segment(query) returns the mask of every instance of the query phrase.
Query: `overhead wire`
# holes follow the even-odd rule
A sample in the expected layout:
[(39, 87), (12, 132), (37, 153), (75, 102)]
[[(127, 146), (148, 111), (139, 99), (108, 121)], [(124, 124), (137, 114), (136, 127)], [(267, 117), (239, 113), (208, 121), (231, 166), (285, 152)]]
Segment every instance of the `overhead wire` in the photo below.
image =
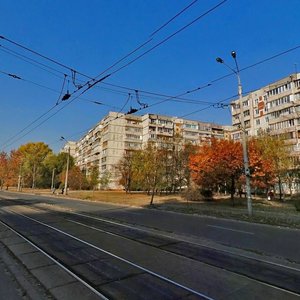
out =
[[(65, 77), (62, 77), (46, 69), (39, 66), (38, 64), (39, 64), (46, 67), (51, 69), (61, 74), (61, 75), (65, 75), (70, 76), (64, 73), (47, 65), (41, 63), (17, 52), (12, 50), (7, 51), (3, 51), (1, 44), (0, 47), (0, 52), (1, 50), (4, 52), (10, 55), (12, 55), (22, 60), (54, 75), (59, 78), (63, 79)], [(111, 86), (133, 92), (137, 90), (141, 93), (158, 96), (168, 98), (172, 96), (160, 93), (152, 92), (135, 88), (127, 87), (114, 84), (106, 82), (102, 82), (102, 84), (106, 85)], [(123, 92), (119, 90), (111, 89), (106, 88), (102, 86), (96, 86), (97, 88), (114, 93), (122, 94), (127, 96), (128, 92)], [(52, 90), (51, 88), (42, 85), (27, 79), (21, 78), (25, 81), (29, 82), (38, 86), (43, 87), (47, 89)], [(179, 100), (186, 100), (189, 102), (187, 103), (192, 103), (193, 99), (181, 98), (176, 98)], [(72, 82), (74, 82), (75, 78), (76, 77), (72, 76)], [(72, 74), (78, 72), (74, 70), (73, 70)], [(35, 63), (33, 63), (28, 60), (31, 60)], [(6, 46), (5, 49), (8, 49)], [(83, 82), (82, 80), (79, 81)], [(197, 102), (197, 100), (194, 101)], [(9, 52), (14, 52), (12, 53)]]
[(163, 44), (169, 40), (173, 37), (186, 29), (199, 20), (205, 16), (209, 14), (218, 8), (226, 2), (229, 0), (223, 0), (216, 5), (212, 7), (190, 22), (173, 33), (165, 38), (163, 40), (156, 44), (152, 47), (135, 58), (124, 65), (122, 66), (110, 73), (110, 75), (112, 75), (118, 72), (132, 64), (147, 54)]
[[(126, 64), (111, 73), (106, 75), (99, 79), (96, 79), (106, 72), (134, 53), (143, 47), (153, 39), (151, 38), (129, 53), (119, 60), (114, 64), (102, 72), (95, 78), (92, 79), (82, 86), (78, 87), (77, 88), (76, 92), (82, 88), (87, 85), (87, 86), (79, 95), (74, 98), (60, 109), (56, 111), (56, 112), (33, 128), (28, 132), (25, 135), (32, 131), (55, 115), (80, 96), (86, 92), (94, 86), (100, 82), (101, 82), (117, 72), (123, 69), (142, 57), (156, 48), (167, 41), (174, 36), (180, 32), (184, 30), (203, 17), (214, 10), (222, 4), (228, 0), (224, 0), (217, 5), (204, 13), (194, 20), (178, 30), (154, 46)], [(64, 68), (69, 69), (74, 75), (74, 68), (71, 68), (61, 63), (38, 52), (11, 40), (1, 35), (0, 34), (0, 39), (5, 40), (32, 53)], [(67, 93), (64, 97), (67, 95), (66, 101), (68, 99), (74, 94), (74, 92), (71, 94)], [(79, 74), (85, 76), (82, 72), (76, 71)], [(48, 111), (42, 115), (39, 119), (49, 112)], [(28, 128), (21, 130), (22, 132), (24, 131)], [(58, 102), (54, 105), (57, 106)], [(23, 135), (21, 138), (25, 136)]]
[(150, 39), (120, 60), (116, 63), (105, 70), (103, 71), (94, 78), (88, 81), (79, 88), (73, 92), (72, 91), (71, 96), (75, 94), (81, 89), (87, 86), (84, 91), (83, 93), (87, 92), (90, 89), (96, 85), (109, 77), (114, 74), (118, 73), (118, 72), (132, 64), (146, 55), (169, 40), (176, 35), (183, 31), (202, 18), (215, 10), (229, 0), (222, 0), (221, 2), (207, 10), (196, 18), (170, 35), (165, 38), (161, 41), (142, 53), (136, 57), (115, 70), (104, 76), (99, 79), (97, 79), (111, 69), (120, 62), (141, 48), (145, 44), (149, 43), (152, 39)]
[(160, 31), (170, 23), (178, 17), (184, 12), (187, 10), (197, 2), (199, 0), (196, 0), (192, 1), (189, 5), (185, 7), (174, 16), (170, 19), (167, 21), (157, 29), (153, 32), (150, 35), (150, 37), (154, 36), (156, 34)]
[[(135, 61), (143, 56), (147, 53), (163, 43), (173, 36), (181, 31), (185, 28), (190, 24), (196, 21), (194, 19), (193, 21), (170, 36), (168, 37), (164, 40), (157, 44), (153, 47), (136, 58), (130, 62), (118, 69), (112, 73), (107, 75), (91, 84), (88, 81), (88, 87), (79, 95), (81, 95), (88, 90), (97, 84), (110, 76), (119, 70), (123, 69), (124, 68)], [(269, 60), (299, 48), (300, 46), (298, 46), (293, 48), (276, 55), (268, 59), (263, 60), (261, 63), (262, 63)], [(211, 81), (211, 82), (215, 82), (224, 78), (232, 75), (232, 73), (221, 77), (216, 80)], [(184, 93), (179, 95), (185, 95), (194, 91), (198, 90), (200, 88), (196, 88), (196, 89)], [(218, 4), (215, 8), (227, 1), (228, 0), (225, 0)], [(259, 63), (257, 63), (247, 67), (249, 68), (258, 65)], [(173, 99), (179, 97), (178, 94), (177, 96), (171, 97), (169, 98)], [(246, 68), (242, 69), (240, 71), (248, 69)], [(166, 99), (162, 102), (167, 101)], [(74, 100), (78, 98), (77, 96)], [(202, 16), (205, 15), (204, 13)], [(200, 17), (196, 18), (199, 19), (199, 18)], [(212, 83), (208, 84), (211, 85), (211, 84)]]
[(50, 66), (40, 62), (36, 60), (17, 52), (11, 49), (0, 44), (0, 51), (18, 58), (19, 59), (24, 61), (53, 75), (57, 77), (60, 77), (57, 73), (64, 75), (65, 73)]
[[(240, 73), (241, 72), (248, 69), (263, 63), (267, 61), (269, 61), (273, 59), (300, 48), (300, 45), (294, 47), (274, 55), (268, 58), (264, 59), (249, 66), (240, 69)], [(199, 90), (204, 87), (197, 87), (197, 88), (185, 92), (171, 97), (156, 103), (152, 104), (151, 106), (157, 105), (167, 101), (181, 97)], [(211, 107), (217, 103), (211, 104), (208, 107), (197, 110), (183, 116), (181, 117), (184, 117), (207, 109)], [(233, 75), (234, 73), (233, 72), (223, 76), (211, 81), (211, 82), (215, 82), (225, 78)], [(48, 119), (47, 117), (46, 121), (55, 115), (61, 110), (65, 108), (66, 105), (63, 107), (58, 111), (54, 114), (52, 114)], [(74, 99), (70, 100), (72, 102), (80, 96), (80, 95)], [(9, 75), (14, 75), (4, 72), (0, 72)], [(208, 83), (207, 86), (211, 86), (211, 83)], [(142, 108), (137, 111), (139, 111), (146, 108)], [(37, 127), (41, 125), (41, 124), (37, 126)], [(232, 97), (228, 98), (231, 99)], [(67, 104), (70, 103), (69, 101)], [(44, 123), (43, 121), (42, 124)]]

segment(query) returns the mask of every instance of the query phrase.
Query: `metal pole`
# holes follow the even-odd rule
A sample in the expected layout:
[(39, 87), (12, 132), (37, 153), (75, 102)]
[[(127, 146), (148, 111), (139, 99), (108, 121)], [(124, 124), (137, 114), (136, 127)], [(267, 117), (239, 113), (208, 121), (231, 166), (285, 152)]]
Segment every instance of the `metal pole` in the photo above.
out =
[(69, 167), (70, 151), (70, 146), (68, 149), (67, 164), (66, 170), (65, 181), (64, 191), (64, 195), (65, 195), (69, 194), (67, 193), (68, 183), (68, 177)]
[(217, 62), (223, 64), (237, 75), (238, 83), (238, 91), (240, 110), (241, 131), (242, 135), (241, 139), (242, 141), (243, 157), (244, 167), (244, 171), (246, 179), (246, 189), (247, 203), (248, 215), (252, 217), (252, 201), (251, 197), (250, 176), (249, 161), (248, 157), (247, 140), (245, 126), (244, 118), (244, 114), (242, 96), (242, 86), (240, 76), (240, 72), (237, 61), (236, 56), (236, 52), (232, 50), (231, 55), (235, 62), (236, 68), (236, 70), (235, 70), (225, 63), (223, 59), (219, 57), (215, 58)]
[(54, 189), (54, 180), (55, 172), (56, 168), (53, 168), (52, 175), (51, 188), (52, 193)]
[(242, 143), (243, 155), (244, 166), (244, 170), (246, 181), (246, 187), (247, 205), (248, 215), (252, 217), (252, 202), (251, 195), (250, 178), (250, 174), (247, 144), (247, 139), (245, 129), (244, 114), (242, 96), (242, 87), (239, 73), (239, 69), (237, 68), (238, 87), (239, 103), (240, 107), (241, 123)]
[(21, 190), (21, 180), (22, 174), (21, 176), (22, 168), (22, 164), (21, 162), (20, 166), (18, 180), (18, 184), (17, 191), (20, 192)]

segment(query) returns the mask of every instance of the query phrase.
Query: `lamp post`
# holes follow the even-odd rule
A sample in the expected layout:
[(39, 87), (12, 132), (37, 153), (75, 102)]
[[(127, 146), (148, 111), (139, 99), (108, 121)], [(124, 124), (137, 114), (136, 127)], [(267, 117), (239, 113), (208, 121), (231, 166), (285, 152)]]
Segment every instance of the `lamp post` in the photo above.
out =
[[(67, 190), (68, 186), (68, 176), (69, 168), (70, 152), (70, 147), (68, 147), (67, 163), (66, 169), (65, 180), (64, 190), (63, 194), (66, 195), (68, 194)], [(65, 140), (66, 141), (64, 137), (61, 137), (61, 140)]]
[(240, 115), (242, 139), (243, 158), (244, 166), (244, 171), (246, 179), (246, 187), (247, 205), (248, 215), (252, 217), (252, 201), (251, 197), (250, 176), (249, 161), (248, 157), (248, 153), (246, 135), (244, 117), (243, 105), (242, 96), (242, 86), (240, 76), (240, 72), (237, 61), (236, 56), (236, 52), (232, 50), (231, 55), (235, 62), (236, 68), (236, 70), (227, 65), (222, 58), (218, 57), (216, 59), (217, 62), (223, 64), (232, 71), (236, 74), (238, 82), (238, 91), (240, 110)]
[(53, 168), (52, 175), (51, 188), (51, 190), (54, 194), (54, 180), (55, 172), (56, 168)]
[(22, 191), (22, 186), (21, 182), (22, 176), (22, 161), (21, 161), (19, 170), (18, 181), (17, 191), (20, 192)]

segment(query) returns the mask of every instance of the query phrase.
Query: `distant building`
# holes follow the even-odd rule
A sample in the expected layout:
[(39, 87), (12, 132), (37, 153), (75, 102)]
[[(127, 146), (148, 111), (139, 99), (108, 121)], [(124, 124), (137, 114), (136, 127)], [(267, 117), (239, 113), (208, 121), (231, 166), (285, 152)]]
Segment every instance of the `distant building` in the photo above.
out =
[(76, 151), (76, 142), (74, 141), (67, 141), (65, 145), (63, 147), (60, 152), (63, 152), (68, 153), (68, 152), (70, 148), (70, 155), (73, 157), (75, 157)]
[(196, 145), (213, 137), (223, 139), (230, 127), (227, 127), (211, 123), (201, 122), (173, 117), (154, 114), (146, 114), (142, 116), (132, 115), (127, 115), (114, 112), (111, 112), (77, 142), (74, 156), (76, 163), (85, 174), (88, 175), (92, 166), (99, 166), (100, 177), (108, 171), (110, 175), (110, 183), (109, 188), (114, 189), (121, 188), (119, 184), (119, 175), (116, 167), (121, 159), (127, 151), (132, 151), (142, 149), (151, 141), (155, 143), (159, 146), (166, 147), (173, 141), (176, 136), (182, 137), (184, 142)]

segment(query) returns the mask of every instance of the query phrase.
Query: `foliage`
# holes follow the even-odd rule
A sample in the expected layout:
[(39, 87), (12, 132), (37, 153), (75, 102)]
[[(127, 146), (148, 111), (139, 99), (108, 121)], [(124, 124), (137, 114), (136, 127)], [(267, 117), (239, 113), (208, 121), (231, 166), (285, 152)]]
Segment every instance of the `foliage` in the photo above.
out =
[(195, 183), (203, 187), (207, 190), (213, 190), (218, 185), (225, 185), (229, 187), (232, 201), (234, 201), (234, 195), (236, 187), (236, 182), (240, 177), (243, 171), (242, 148), (240, 143), (229, 140), (222, 140), (212, 139), (210, 143), (206, 143), (199, 147), (197, 153), (190, 156), (190, 166), (192, 173), (192, 177)]
[(300, 200), (296, 200), (294, 203), (295, 207), (297, 211), (300, 211)]
[(292, 161), (290, 151), (284, 140), (284, 136), (271, 136), (263, 132), (256, 140), (257, 147), (260, 151), (262, 159), (270, 162), (271, 167), (274, 175), (276, 177), (279, 188), (279, 192), (280, 200), (282, 200), (282, 181), (286, 175), (292, 167)]
[(190, 171), (188, 163), (190, 154), (194, 152), (196, 148), (192, 145), (183, 145), (180, 137), (175, 137), (173, 141), (156, 145), (149, 143), (145, 149), (127, 152), (125, 153), (123, 158), (119, 162), (117, 169), (120, 175), (120, 179), (119, 183), (124, 186), (126, 192), (133, 190), (143, 190), (151, 194), (151, 203), (153, 203), (153, 199), (154, 193), (164, 191), (168, 193), (174, 193), (190, 185)]
[(200, 187), (194, 184), (192, 184), (183, 192), (182, 196), (188, 201), (202, 201), (203, 199), (201, 192)]
[(100, 185), (100, 188), (103, 189), (107, 189), (111, 178), (111, 174), (110, 172), (106, 170), (101, 176), (99, 181)]
[[(88, 189), (89, 185), (89, 184), (86, 177), (82, 172), (79, 167), (74, 165), (75, 166), (72, 166), (68, 173), (68, 187), (73, 190), (75, 190)], [(66, 172), (65, 169), (60, 175), (60, 183), (61, 181), (60, 187), (63, 187), (65, 182), (65, 178)]]
[(7, 190), (9, 188), (8, 187), (13, 185), (17, 185), (18, 179), (19, 176), (22, 170), (22, 156), (20, 152), (15, 150), (12, 150), (8, 156), (5, 152), (0, 152), (0, 180), (1, 190), (5, 185)]
[(99, 182), (100, 182), (99, 179), (99, 167), (97, 166), (92, 166), (91, 171), (89, 177), (89, 183), (92, 189), (94, 190), (96, 189)]
[(1, 152), (0, 155), (0, 188), (2, 191), (4, 184), (5, 184), (7, 180), (8, 168), (8, 157), (6, 153), (5, 152)]
[(31, 184), (32, 188), (36, 188), (36, 183), (37, 177), (41, 175), (42, 164), (47, 155), (53, 151), (44, 143), (42, 142), (37, 142), (35, 143), (30, 143), (20, 146), (18, 150), (21, 153), (22, 157), (22, 167), (24, 171), (25, 175), (25, 180), (27, 184)]
[(131, 191), (132, 185), (133, 166), (135, 157), (134, 152), (130, 151), (132, 152), (125, 152), (124, 156), (123, 157), (120, 161), (117, 166), (117, 171), (119, 171), (120, 175), (120, 177), (119, 184), (123, 186), (126, 192), (127, 193)]
[[(211, 191), (221, 186), (225, 186), (229, 189), (233, 205), (234, 203), (234, 196), (236, 189), (240, 190), (245, 181), (243, 155), (241, 143), (230, 140), (219, 140), (213, 139), (208, 143), (200, 146), (197, 153), (191, 156), (190, 163), (190, 167), (192, 171), (192, 177), (195, 182), (206, 189)], [(275, 178), (276, 170), (274, 166), (274, 162), (269, 153), (268, 143), (262, 143), (257, 139), (253, 139), (248, 142), (248, 148), (249, 164), (251, 176), (251, 183), (252, 187), (261, 188), (266, 188), (273, 184)]]

